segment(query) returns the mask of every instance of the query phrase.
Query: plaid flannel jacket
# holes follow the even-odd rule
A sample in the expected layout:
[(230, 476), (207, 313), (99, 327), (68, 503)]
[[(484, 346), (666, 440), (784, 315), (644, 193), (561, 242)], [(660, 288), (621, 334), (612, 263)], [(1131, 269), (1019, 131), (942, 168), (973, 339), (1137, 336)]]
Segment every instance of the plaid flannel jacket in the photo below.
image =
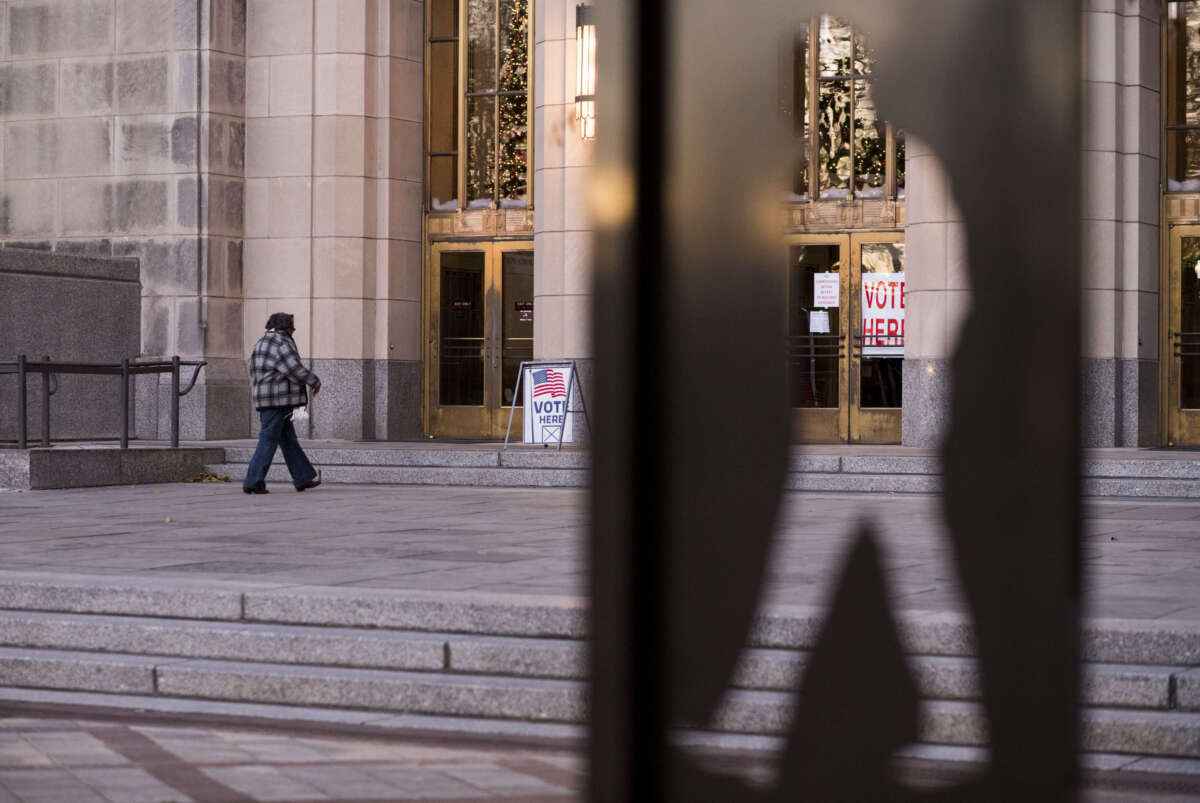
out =
[(307, 403), (306, 385), (318, 391), (321, 384), (319, 378), (302, 364), (294, 341), (284, 333), (269, 329), (259, 340), (252, 351), (250, 369), (255, 409), (275, 407), (297, 407)]

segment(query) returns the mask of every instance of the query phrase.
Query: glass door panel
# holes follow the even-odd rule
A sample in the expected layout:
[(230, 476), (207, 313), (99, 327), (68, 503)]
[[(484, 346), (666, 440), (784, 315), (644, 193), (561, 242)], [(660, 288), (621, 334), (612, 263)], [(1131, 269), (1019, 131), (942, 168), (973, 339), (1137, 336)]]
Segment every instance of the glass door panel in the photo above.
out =
[(864, 408), (900, 408), (902, 401), (901, 381), (903, 354), (905, 294), (904, 260), (904, 242), (892, 243), (865, 243), (860, 246), (861, 274), (862, 332), (864, 336), (859, 405)]
[(884, 232), (852, 235), (805, 235), (788, 238), (788, 375), (794, 439), (803, 442), (899, 443), (900, 439), (904, 335), (906, 297), (903, 232)]
[(519, 363), (533, 356), (533, 253), (528, 242), (436, 243), (430, 246), (427, 310), (426, 393), (426, 430), (431, 436), (490, 439), (504, 436), (511, 415), (514, 428), (521, 427), (521, 406), (512, 407)]
[(484, 310), (485, 255), (481, 252), (451, 252), (441, 254), (440, 274), (441, 316), (439, 382), (439, 401), (441, 405), (462, 405), (479, 406), (483, 404), (485, 339)]
[(846, 420), (844, 403), (846, 307), (849, 271), (843, 260), (849, 251), (844, 237), (795, 237), (788, 247), (788, 368), (790, 403), (793, 410), (793, 433), (796, 440), (807, 442), (838, 442), (846, 439)]
[(854, 392), (851, 404), (849, 441), (859, 443), (899, 443), (900, 435), (906, 294), (903, 233), (871, 233), (853, 237), (854, 319), (855, 329), (849, 367)]
[(521, 399), (515, 399), (519, 363), (533, 359), (533, 273), (534, 255), (532, 251), (509, 251), (502, 254), (502, 315), (501, 400), (502, 406), (521, 406)]
[(1171, 249), (1169, 280), (1167, 343), (1169, 348), (1167, 405), (1168, 443), (1175, 445), (1200, 445), (1200, 226), (1181, 226), (1171, 228)]

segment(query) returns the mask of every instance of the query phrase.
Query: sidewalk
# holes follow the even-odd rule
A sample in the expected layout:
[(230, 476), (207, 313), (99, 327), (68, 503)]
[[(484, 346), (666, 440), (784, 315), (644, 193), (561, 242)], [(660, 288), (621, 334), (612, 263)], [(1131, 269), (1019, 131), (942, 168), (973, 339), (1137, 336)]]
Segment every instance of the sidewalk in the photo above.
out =
[[(272, 485), (269, 496), (245, 496), (236, 480), (229, 484), (187, 484), (0, 493), (0, 565), (8, 572), (85, 574), (402, 590), (467, 591), (576, 596), (586, 594), (587, 492), (577, 490), (327, 485), (299, 495), (287, 485)], [(962, 603), (936, 496), (913, 495), (784, 493), (776, 555), (769, 568), (767, 603), (821, 605), (855, 524), (866, 517), (878, 524), (889, 567), (888, 579), (898, 610), (962, 610)], [(1089, 617), (1200, 621), (1200, 501), (1096, 500), (1085, 502), (1085, 571)]]

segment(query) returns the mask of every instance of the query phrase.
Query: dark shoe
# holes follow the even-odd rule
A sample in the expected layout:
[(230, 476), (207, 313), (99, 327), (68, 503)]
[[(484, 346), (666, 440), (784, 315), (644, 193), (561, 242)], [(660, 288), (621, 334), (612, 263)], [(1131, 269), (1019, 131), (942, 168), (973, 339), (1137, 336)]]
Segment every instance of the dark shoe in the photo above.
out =
[(246, 494), (265, 494), (269, 493), (269, 490), (265, 488), (257, 488), (243, 487), (243, 492)]
[(321, 474), (318, 468), (316, 477), (303, 485), (296, 487), (297, 492), (301, 492), (321, 485)]

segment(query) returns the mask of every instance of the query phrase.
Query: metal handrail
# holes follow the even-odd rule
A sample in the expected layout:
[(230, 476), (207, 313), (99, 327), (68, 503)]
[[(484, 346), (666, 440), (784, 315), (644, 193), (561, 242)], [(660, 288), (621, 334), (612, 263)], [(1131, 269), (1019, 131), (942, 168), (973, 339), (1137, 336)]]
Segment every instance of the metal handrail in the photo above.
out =
[[(179, 399), (192, 390), (206, 361), (186, 361), (175, 355), (170, 360), (132, 361), (126, 358), (114, 363), (52, 362), (48, 356), (39, 361), (31, 361), (23, 353), (14, 361), (0, 361), (0, 374), (17, 374), (18, 380), (19, 449), (28, 448), (27, 395), (27, 374), (40, 373), (43, 379), (42, 412), (42, 446), (50, 447), (50, 398), (58, 389), (57, 374), (114, 375), (122, 377), (120, 392), (122, 419), (121, 449), (127, 449), (129, 438), (129, 378), (135, 375), (169, 373), (172, 377), (171, 410), (171, 446), (177, 448), (179, 444)], [(184, 366), (194, 366), (194, 371), (186, 387), (180, 390), (180, 369)]]

